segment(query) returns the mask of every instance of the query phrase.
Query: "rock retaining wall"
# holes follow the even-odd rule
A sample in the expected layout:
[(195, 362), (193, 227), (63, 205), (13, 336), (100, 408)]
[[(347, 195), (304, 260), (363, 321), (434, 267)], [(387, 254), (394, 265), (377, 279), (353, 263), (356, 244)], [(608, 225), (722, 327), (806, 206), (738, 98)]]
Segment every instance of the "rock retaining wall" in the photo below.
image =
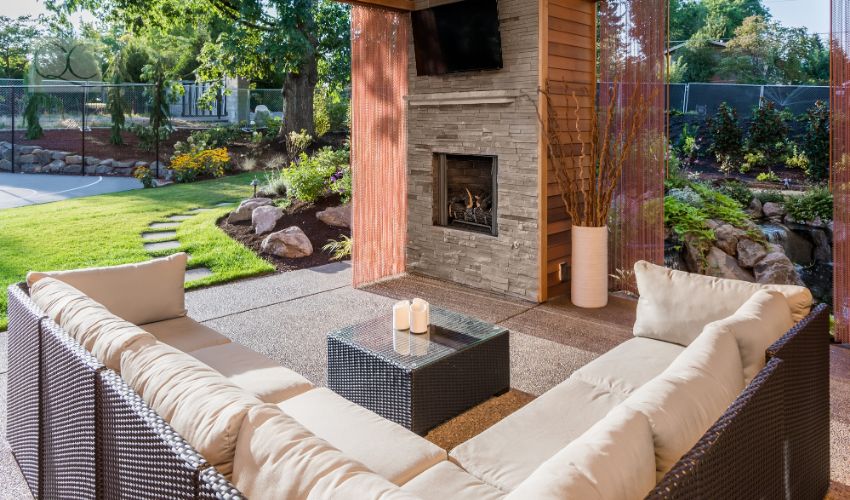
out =
[[(71, 152), (49, 149), (32, 145), (17, 145), (14, 149), (14, 159), (12, 155), (12, 146), (10, 142), (0, 141), (0, 171), (32, 173), (75, 174), (131, 176), (136, 168), (143, 167), (156, 168), (156, 162), (152, 165), (148, 162), (136, 160), (99, 159), (91, 156), (86, 156), (84, 166), (82, 155)], [(165, 174), (165, 168), (161, 169)]]

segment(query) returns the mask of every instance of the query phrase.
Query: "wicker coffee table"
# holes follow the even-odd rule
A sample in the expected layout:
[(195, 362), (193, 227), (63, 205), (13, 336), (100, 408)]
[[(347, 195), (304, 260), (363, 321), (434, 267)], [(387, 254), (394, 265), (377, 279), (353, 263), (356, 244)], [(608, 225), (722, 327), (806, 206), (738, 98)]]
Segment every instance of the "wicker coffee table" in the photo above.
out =
[(507, 329), (432, 306), (430, 332), (420, 335), (392, 330), (390, 315), (363, 324), (348, 327), (328, 335), (328, 383), (330, 388), (347, 399), (360, 405), (419, 434), (423, 434), (434, 427), (493, 396), (507, 391), (510, 386), (509, 333)]

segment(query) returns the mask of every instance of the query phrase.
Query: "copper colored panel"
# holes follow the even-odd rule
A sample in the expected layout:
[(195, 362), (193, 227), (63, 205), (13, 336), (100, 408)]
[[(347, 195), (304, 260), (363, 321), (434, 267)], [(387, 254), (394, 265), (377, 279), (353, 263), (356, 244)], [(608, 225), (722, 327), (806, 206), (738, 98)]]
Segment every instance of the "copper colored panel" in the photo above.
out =
[(834, 197), (834, 234), (833, 245), (834, 267), (834, 295), (835, 334), (838, 341), (845, 343), (850, 342), (850, 240), (847, 233), (850, 228), (850, 148), (850, 66), (850, 0), (832, 0), (831, 54), (830, 128), (831, 134), (831, 186)]
[(406, 136), (406, 118), (404, 98), (407, 92), (409, 25), (408, 14), (358, 5), (352, 8), (351, 36), (352, 44), (352, 134), (353, 208), (353, 285), (359, 286), (404, 272), (407, 225)]
[[(598, 109), (601, 131), (611, 115), (615, 140), (625, 138), (629, 110), (634, 109), (636, 100), (644, 99), (647, 109), (643, 128), (623, 169), (622, 177), (614, 198), (609, 222), (611, 272), (631, 271), (635, 262), (645, 260), (658, 264), (663, 264), (664, 231), (663, 220), (663, 202), (666, 159), (666, 109), (667, 97), (665, 48), (667, 40), (668, 0), (610, 0), (598, 3), (599, 81)], [(617, 288), (634, 289), (633, 279), (615, 282)], [(616, 112), (608, 115), (609, 104), (616, 101)]]

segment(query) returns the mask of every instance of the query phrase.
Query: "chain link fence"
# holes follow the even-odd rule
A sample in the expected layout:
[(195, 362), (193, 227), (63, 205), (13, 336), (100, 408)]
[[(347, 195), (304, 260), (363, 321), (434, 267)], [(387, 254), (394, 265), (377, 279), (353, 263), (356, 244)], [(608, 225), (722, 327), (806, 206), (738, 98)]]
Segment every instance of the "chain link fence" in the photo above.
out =
[(748, 85), (744, 84), (695, 83), (670, 84), (670, 109), (684, 113), (695, 113), (701, 115), (712, 115), (716, 113), (721, 103), (725, 102), (734, 108), (741, 117), (749, 116), (754, 108), (758, 106), (762, 97), (775, 103), (779, 109), (785, 109), (797, 114), (803, 114), (819, 100), (829, 104), (829, 86)]

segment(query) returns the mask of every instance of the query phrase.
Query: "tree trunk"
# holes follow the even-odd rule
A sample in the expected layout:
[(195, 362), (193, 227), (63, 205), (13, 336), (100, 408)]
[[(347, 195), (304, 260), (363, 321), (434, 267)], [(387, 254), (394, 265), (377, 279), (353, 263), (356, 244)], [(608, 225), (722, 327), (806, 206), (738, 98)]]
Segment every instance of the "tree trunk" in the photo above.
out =
[(305, 129), (310, 135), (315, 135), (313, 98), (318, 79), (318, 72), (316, 55), (308, 56), (299, 73), (290, 73), (286, 75), (283, 88), (283, 96), (285, 105), (284, 116), (279, 137), (285, 141), (291, 132), (300, 132)]

